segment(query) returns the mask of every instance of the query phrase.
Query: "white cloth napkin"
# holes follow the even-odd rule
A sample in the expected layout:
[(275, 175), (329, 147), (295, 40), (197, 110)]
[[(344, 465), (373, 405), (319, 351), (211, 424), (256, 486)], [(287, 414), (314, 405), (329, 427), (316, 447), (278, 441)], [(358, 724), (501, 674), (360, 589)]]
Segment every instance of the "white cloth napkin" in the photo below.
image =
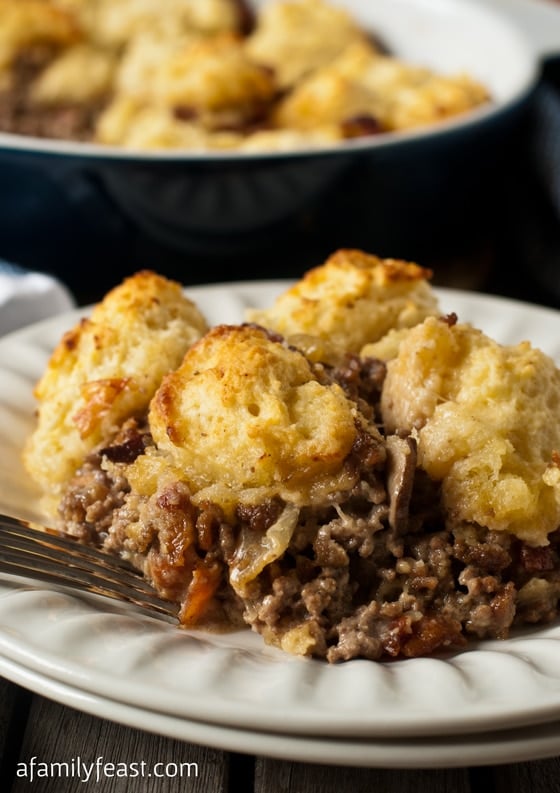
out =
[(0, 336), (36, 321), (50, 317), (75, 307), (75, 301), (69, 290), (55, 277), (39, 272), (25, 270), (9, 263), (0, 260)]

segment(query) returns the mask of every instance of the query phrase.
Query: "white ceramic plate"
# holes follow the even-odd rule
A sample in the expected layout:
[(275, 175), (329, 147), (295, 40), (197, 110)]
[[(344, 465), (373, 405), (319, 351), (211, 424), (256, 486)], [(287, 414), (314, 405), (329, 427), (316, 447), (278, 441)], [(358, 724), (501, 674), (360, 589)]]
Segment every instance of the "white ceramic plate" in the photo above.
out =
[[(522, 632), (506, 641), (482, 642), (444, 659), (421, 658), (383, 664), (357, 660), (333, 667), (318, 661), (291, 657), (264, 646), (259, 637), (247, 630), (219, 637), (181, 630), (106, 602), (4, 577), (0, 577), (0, 655), (17, 666), (87, 694), (161, 716), (207, 722), (224, 728), (337, 738), (391, 738), (407, 736), (456, 735), (517, 727), (560, 719), (560, 624)], [(19, 462), (22, 444), (32, 425), (32, 388), (60, 334), (76, 321), (76, 312), (31, 326), (0, 340), (0, 509), (36, 519), (35, 494)], [(455, 311), (461, 320), (471, 320), (499, 340), (509, 343), (528, 338), (560, 361), (560, 313), (492, 297), (442, 290), (440, 294), (443, 311)], [(267, 305), (285, 284), (268, 282), (204, 287), (188, 290), (212, 323), (240, 321), (246, 305)]]
[(462, 736), (441, 736), (421, 738), (408, 737), (389, 739), (376, 738), (352, 739), (289, 735), (227, 727), (151, 712), (100, 697), (50, 679), (0, 656), (0, 675), (30, 690), (87, 714), (145, 731), (224, 750), (288, 760), (344, 766), (395, 769), (425, 769), (476, 766), (527, 761), (557, 756), (560, 752), (560, 723), (556, 722), (521, 729)]

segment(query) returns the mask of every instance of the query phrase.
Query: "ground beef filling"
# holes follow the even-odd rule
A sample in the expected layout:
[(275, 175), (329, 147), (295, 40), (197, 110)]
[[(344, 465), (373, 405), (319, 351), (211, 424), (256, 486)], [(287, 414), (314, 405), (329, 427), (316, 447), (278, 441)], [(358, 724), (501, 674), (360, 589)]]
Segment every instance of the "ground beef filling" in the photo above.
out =
[(103, 468), (103, 459), (107, 458), (113, 462), (130, 463), (152, 443), (144, 421), (129, 418), (108, 446), (101, 447), (89, 455), (70, 482), (60, 502), (58, 511), (64, 530), (81, 541), (100, 547), (106, 542), (109, 531), (113, 526), (116, 511), (123, 506), (130, 491), (130, 487), (125, 475), (115, 466), (111, 475)]
[[(513, 625), (546, 622), (556, 618), (560, 590), (560, 532), (554, 533), (547, 548), (532, 548), (508, 534), (470, 525), (446, 526), (437, 510), (437, 487), (421, 472), (415, 471), (406, 506), (408, 521), (403, 529), (402, 514), (396, 525), (390, 525), (391, 499), (386, 475), (365, 439), (359, 439), (348, 462), (362, 472), (359, 485), (321, 508), (303, 508), (287, 551), (251, 581), (242, 597), (231, 588), (227, 578), (243, 532), (261, 536), (277, 519), (285, 505), (278, 499), (251, 507), (239, 506), (235, 520), (228, 524), (220, 508), (211, 503), (194, 506), (186, 484), (177, 481), (148, 499), (131, 493), (122, 469), (152, 442), (140, 423), (130, 420), (110, 444), (92, 454), (77, 473), (60, 505), (65, 526), (82, 540), (128, 557), (142, 570), (164, 597), (180, 603), (182, 625), (221, 629), (248, 624), (270, 643), (283, 647), (285, 636), (303, 628), (313, 640), (311, 654), (335, 663), (355, 658), (379, 659), (420, 656), (462, 647), (469, 638), (506, 638)], [(110, 476), (103, 466), (104, 459), (112, 461)]]
[(52, 47), (41, 45), (26, 49), (21, 53), (12, 65), (10, 87), (0, 91), (0, 129), (5, 132), (30, 136), (67, 140), (92, 141), (97, 120), (107, 100), (98, 100), (90, 102), (49, 105), (39, 104), (32, 100), (30, 90), (35, 79), (57, 54)]

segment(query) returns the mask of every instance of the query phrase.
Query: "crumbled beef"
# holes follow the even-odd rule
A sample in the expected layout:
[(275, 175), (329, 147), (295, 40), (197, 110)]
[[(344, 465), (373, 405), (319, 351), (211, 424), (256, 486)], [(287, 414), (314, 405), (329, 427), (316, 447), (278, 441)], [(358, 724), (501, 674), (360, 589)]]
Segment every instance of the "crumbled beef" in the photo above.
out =
[[(396, 435), (379, 441), (360, 428), (346, 464), (356, 479), (351, 491), (332, 494), (323, 504), (303, 506), (287, 548), (252, 577), (241, 595), (230, 585), (228, 571), (236, 562), (241, 542), (251, 549), (264, 549), (263, 538), (286, 507), (279, 497), (252, 504), (239, 504), (229, 518), (211, 500), (194, 504), (187, 484), (173, 480), (150, 496), (131, 492), (126, 477), (127, 466), (153, 443), (142, 421), (128, 420), (114, 438), (88, 457), (70, 484), (60, 506), (65, 526), (80, 538), (132, 559), (163, 596), (181, 604), (180, 618), (185, 626), (236, 627), (245, 622), (270, 643), (308, 653), (332, 663), (353, 659), (406, 658), (460, 649), (469, 638), (506, 638), (514, 625), (549, 621), (557, 616), (560, 593), (560, 531), (553, 533), (546, 548), (531, 547), (511, 535), (471, 524), (456, 524), (440, 510), (439, 487), (417, 468), (414, 440)], [(344, 382), (355, 395), (362, 389), (353, 364), (348, 366)]]
[(377, 602), (373, 601), (368, 604), (359, 608), (349, 617), (344, 618), (336, 627), (337, 642), (327, 650), (327, 660), (332, 663), (349, 660), (359, 657), (374, 660), (380, 659), (384, 652), (384, 646), (382, 641), (379, 637), (379, 608)]
[[(193, 504), (186, 484), (174, 482), (151, 498), (129, 493), (126, 481), (119, 476), (120, 465), (113, 465), (110, 475), (101, 468), (102, 455), (94, 454), (88, 458), (65, 497), (63, 516), (79, 536), (96, 543), (106, 534), (105, 549), (124, 553), (142, 568), (163, 596), (182, 603), (181, 615), (185, 625), (238, 626), (243, 620), (273, 644), (282, 645), (285, 638), (303, 629), (314, 655), (333, 663), (360, 657), (369, 659), (411, 657), (461, 648), (469, 636), (504, 638), (514, 624), (548, 621), (557, 615), (560, 581), (557, 562), (560, 534), (544, 549), (530, 548), (509, 535), (467, 524), (444, 528), (442, 516), (433, 521), (434, 509), (423, 511), (423, 503), (433, 491), (422, 477), (415, 478), (409, 500), (411, 530), (407, 532), (402, 511), (398, 535), (389, 519), (391, 507), (384, 491), (367, 484), (329, 506), (303, 508), (288, 549), (251, 582), (243, 599), (228, 584), (227, 568), (234, 562), (242, 527), (259, 539), (276, 520), (283, 506), (279, 500), (239, 508), (232, 524), (226, 520), (221, 509), (212, 503)], [(358, 458), (367, 473), (371, 451), (367, 447)]]
[(129, 488), (128, 483), (124, 477), (111, 477), (101, 467), (101, 456), (93, 453), (76, 472), (59, 504), (59, 515), (66, 532), (85, 542), (98, 546), (102, 544), (113, 522), (113, 512), (122, 505)]
[(555, 550), (549, 546), (543, 547), (531, 547), (523, 544), (520, 553), (520, 560), (523, 567), (529, 574), (553, 571), (558, 568), (558, 556)]
[(28, 46), (15, 57), (10, 66), (10, 75), (12, 84), (18, 88), (26, 90), (32, 81), (54, 60), (58, 53), (57, 47), (47, 43), (37, 43), (31, 46)]
[(386, 459), (385, 447), (382, 441), (379, 441), (359, 426), (357, 426), (357, 431), (349, 459), (349, 463), (354, 465), (357, 469), (363, 472), (364, 478), (368, 479), (375, 475), (375, 470), (380, 471)]
[(460, 598), (458, 612), (466, 614), (464, 621), (464, 629), (467, 633), (475, 634), (480, 638), (489, 637), (506, 638), (513, 622), (515, 615), (515, 600), (516, 590), (513, 581), (503, 584), (496, 577), (488, 575), (479, 575), (467, 567), (459, 577), (459, 583), (468, 587), (468, 597)]
[(10, 87), (0, 92), (0, 129), (5, 132), (38, 137), (68, 140), (87, 141), (92, 139), (96, 122), (108, 98), (101, 98), (94, 101), (81, 103), (62, 103), (53, 105), (39, 104), (31, 98), (31, 87), (35, 79), (57, 54), (57, 49), (47, 45), (35, 45), (20, 53), (12, 65), (10, 71), (11, 83)]
[(94, 103), (74, 104), (59, 104), (51, 106), (40, 105), (31, 102), (23, 92), (10, 91), (0, 93), (0, 129), (5, 132), (36, 137), (88, 142), (92, 140), (96, 121), (104, 105), (104, 101), (98, 101)]
[(457, 529), (453, 551), (455, 557), (466, 565), (493, 573), (497, 573), (507, 568), (512, 562), (510, 547), (511, 542), (510, 535), (498, 532), (482, 531), (473, 527), (468, 527), (466, 531), (460, 528)]
[(106, 550), (123, 554), (141, 569), (162, 597), (181, 604), (181, 619), (185, 625), (194, 625), (203, 619), (214, 627), (242, 624), (241, 609), (238, 598), (228, 584), (225, 574), (227, 536), (230, 549), (235, 542), (231, 529), (225, 521), (222, 510), (215, 504), (206, 502), (196, 506), (192, 503), (189, 489), (184, 482), (174, 481), (150, 497), (129, 493), (120, 508), (115, 510), (111, 527), (104, 546)]
[(349, 398), (359, 404), (361, 412), (368, 417), (374, 417), (386, 374), (386, 366), (384, 362), (378, 359), (366, 357), (362, 358), (356, 355), (348, 354), (342, 363), (335, 367), (324, 367), (323, 371), (328, 378), (341, 386)]

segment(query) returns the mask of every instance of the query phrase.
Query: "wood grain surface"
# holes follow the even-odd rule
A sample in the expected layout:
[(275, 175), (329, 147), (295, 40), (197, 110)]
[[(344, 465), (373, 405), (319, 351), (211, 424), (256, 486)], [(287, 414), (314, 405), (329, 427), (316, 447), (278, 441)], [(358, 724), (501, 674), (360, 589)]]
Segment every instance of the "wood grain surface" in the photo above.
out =
[(0, 793), (154, 793), (487, 793), (560, 793), (560, 758), (520, 763), (493, 766), (428, 770), (341, 767), (289, 761), (229, 752), (177, 740), (91, 716), (27, 691), (0, 678)]

